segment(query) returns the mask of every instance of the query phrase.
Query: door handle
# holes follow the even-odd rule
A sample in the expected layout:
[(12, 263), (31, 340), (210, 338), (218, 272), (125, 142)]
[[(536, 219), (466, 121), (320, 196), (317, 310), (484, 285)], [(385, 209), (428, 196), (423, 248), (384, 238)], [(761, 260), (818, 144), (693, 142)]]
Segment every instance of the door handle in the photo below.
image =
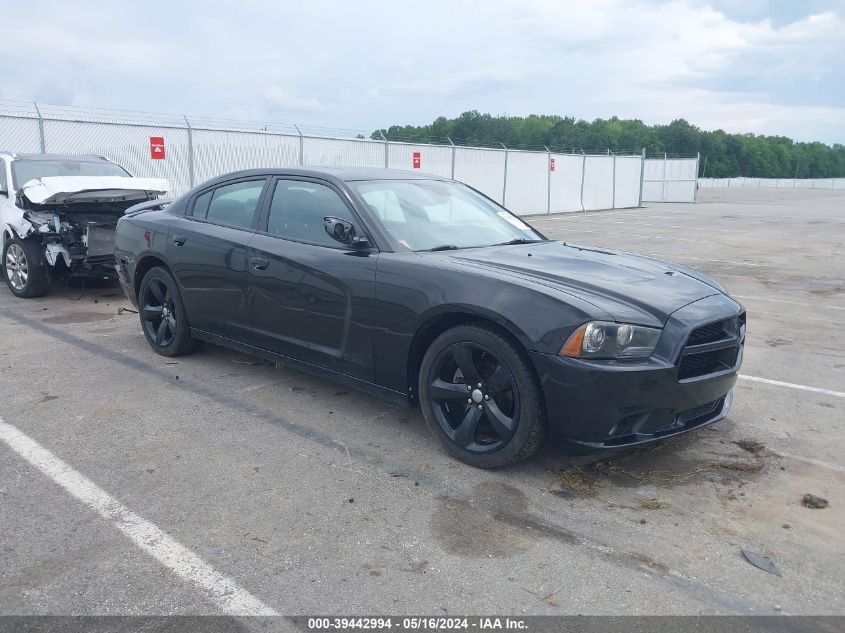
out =
[(265, 270), (269, 265), (269, 260), (264, 258), (256, 257), (251, 257), (250, 260), (252, 267), (257, 270)]
[(187, 238), (185, 236), (179, 235), (173, 235), (173, 241), (174, 245), (179, 246), (181, 246), (185, 244)]

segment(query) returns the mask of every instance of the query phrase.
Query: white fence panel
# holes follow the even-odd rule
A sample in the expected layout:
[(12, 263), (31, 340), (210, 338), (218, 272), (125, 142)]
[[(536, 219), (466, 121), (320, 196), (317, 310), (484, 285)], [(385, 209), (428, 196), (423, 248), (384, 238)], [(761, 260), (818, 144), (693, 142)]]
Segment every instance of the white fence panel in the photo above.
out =
[(698, 158), (661, 158), (659, 159), (646, 159), (645, 163), (642, 201), (659, 202), (695, 202), (698, 162)]
[(304, 164), (315, 166), (346, 166), (369, 167), (385, 167), (385, 143), (380, 141), (335, 139), (311, 137), (305, 137), (303, 141), (304, 145)]
[[(653, 160), (643, 164), (640, 156), (553, 154), (549, 152), (394, 142), (361, 138), (332, 138), (304, 132), (294, 125), (218, 122), (181, 116), (40, 105), (8, 102), (0, 105), (0, 149), (16, 152), (37, 153), (100, 154), (118, 162), (135, 175), (168, 178), (172, 184), (171, 195), (179, 195), (211, 178), (235, 171), (261, 167), (328, 166), (387, 167), (454, 178), (475, 188), (521, 215), (636, 207), (641, 200), (694, 200), (696, 160)], [(816, 179), (807, 185), (816, 188), (845, 186), (845, 180)], [(153, 137), (164, 137), (165, 157), (151, 155), (151, 146), (158, 141)], [(728, 179), (727, 186), (750, 185), (744, 180)], [(641, 195), (641, 169), (647, 170)], [(550, 167), (550, 159), (555, 160), (554, 171)], [(767, 184), (756, 179), (756, 186)]]
[(662, 201), (664, 196), (663, 176), (664, 176), (664, 160), (646, 159), (644, 165), (642, 199), (644, 201)]
[(293, 166), (298, 165), (299, 157), (299, 137), (254, 132), (213, 130), (193, 130), (194, 158), (196, 174), (196, 185), (212, 178), (232, 171), (268, 167)]
[[(119, 164), (135, 176), (163, 178), (169, 179), (175, 192), (180, 193), (190, 189), (190, 174), (188, 136), (187, 129), (141, 125), (127, 125), (82, 121), (48, 120), (43, 121), (47, 153), (53, 153), (102, 155)], [(150, 154), (150, 137), (165, 137), (165, 160), (152, 160)]]
[(552, 154), (551, 158), (555, 161), (555, 169), (550, 176), (550, 213), (576, 211), (582, 211), (581, 193), (582, 168), (584, 160), (582, 156), (563, 154)]
[(587, 156), (584, 167), (583, 206), (586, 210), (608, 209), (613, 207), (613, 193), (614, 189), (613, 176), (613, 156)]
[(615, 163), (615, 191), (614, 208), (623, 208), (638, 207), (640, 200), (640, 182), (642, 162), (642, 158), (638, 156), (617, 156)]
[(822, 189), (845, 189), (845, 178), (819, 178), (815, 179), (771, 178), (733, 177), (735, 178), (703, 178), (698, 181), (700, 186), (704, 188), (747, 187), (799, 188)]
[(548, 184), (549, 178), (547, 154), (535, 152), (517, 151), (510, 150), (507, 156), (507, 180), (504, 206), (513, 212), (521, 215), (546, 213), (548, 206)]
[(19, 153), (36, 153), (41, 151), (38, 119), (21, 117), (15, 118), (0, 117), (0, 151), (11, 151)]
[(456, 151), (455, 170), (455, 179), (463, 182), (473, 187), (498, 202), (502, 202), (505, 161), (505, 150), (457, 147)]
[[(388, 152), (389, 159), (388, 164), (389, 168), (402, 170), (419, 171), (447, 178), (451, 177), (452, 167), (452, 147), (417, 144), (396, 143), (390, 142)], [(419, 152), (419, 167), (415, 168), (414, 154)]]

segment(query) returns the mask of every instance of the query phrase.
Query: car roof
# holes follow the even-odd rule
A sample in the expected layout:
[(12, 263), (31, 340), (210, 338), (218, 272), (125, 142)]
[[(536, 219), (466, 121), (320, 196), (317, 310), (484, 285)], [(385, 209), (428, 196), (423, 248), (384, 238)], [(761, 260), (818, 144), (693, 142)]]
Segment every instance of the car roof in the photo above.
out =
[(308, 167), (288, 167), (249, 169), (225, 174), (213, 179), (213, 182), (235, 178), (254, 176), (279, 175), (308, 176), (327, 178), (346, 182), (355, 181), (382, 180), (449, 180), (432, 174), (394, 169), (361, 167), (310, 166)]

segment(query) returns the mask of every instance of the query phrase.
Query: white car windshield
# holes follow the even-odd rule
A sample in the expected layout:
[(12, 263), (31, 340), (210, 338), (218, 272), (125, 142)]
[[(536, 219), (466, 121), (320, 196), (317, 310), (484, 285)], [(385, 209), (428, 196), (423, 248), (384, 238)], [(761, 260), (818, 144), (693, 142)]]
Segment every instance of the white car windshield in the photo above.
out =
[(350, 182), (391, 236), (397, 241), (413, 251), (440, 250), (540, 241), (545, 239), (516, 216), (461, 183), (431, 180), (380, 180)]
[(13, 183), (16, 190), (31, 180), (46, 177), (54, 177), (81, 176), (90, 177), (113, 176), (125, 177), (131, 175), (117, 164), (103, 160), (99, 161), (87, 160), (26, 159), (12, 161), (12, 169)]

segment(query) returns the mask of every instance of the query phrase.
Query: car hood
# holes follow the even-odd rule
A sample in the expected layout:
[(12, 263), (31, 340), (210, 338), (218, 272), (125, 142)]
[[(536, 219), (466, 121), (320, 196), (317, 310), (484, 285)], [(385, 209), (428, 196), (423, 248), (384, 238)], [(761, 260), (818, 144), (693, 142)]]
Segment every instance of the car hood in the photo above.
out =
[(550, 241), (539, 243), (469, 249), (432, 253), (460, 265), (484, 269), (489, 272), (518, 277), (548, 286), (579, 298), (602, 309), (618, 321), (662, 326), (673, 312), (688, 304), (708, 296), (724, 293), (724, 289), (715, 281), (704, 275), (686, 267), (635, 254)]
[(57, 176), (30, 180), (17, 192), (36, 204), (60, 204), (72, 202), (113, 202), (127, 200), (141, 200), (166, 193), (171, 187), (167, 179), (110, 176), (98, 177), (72, 176), (61, 177)]

